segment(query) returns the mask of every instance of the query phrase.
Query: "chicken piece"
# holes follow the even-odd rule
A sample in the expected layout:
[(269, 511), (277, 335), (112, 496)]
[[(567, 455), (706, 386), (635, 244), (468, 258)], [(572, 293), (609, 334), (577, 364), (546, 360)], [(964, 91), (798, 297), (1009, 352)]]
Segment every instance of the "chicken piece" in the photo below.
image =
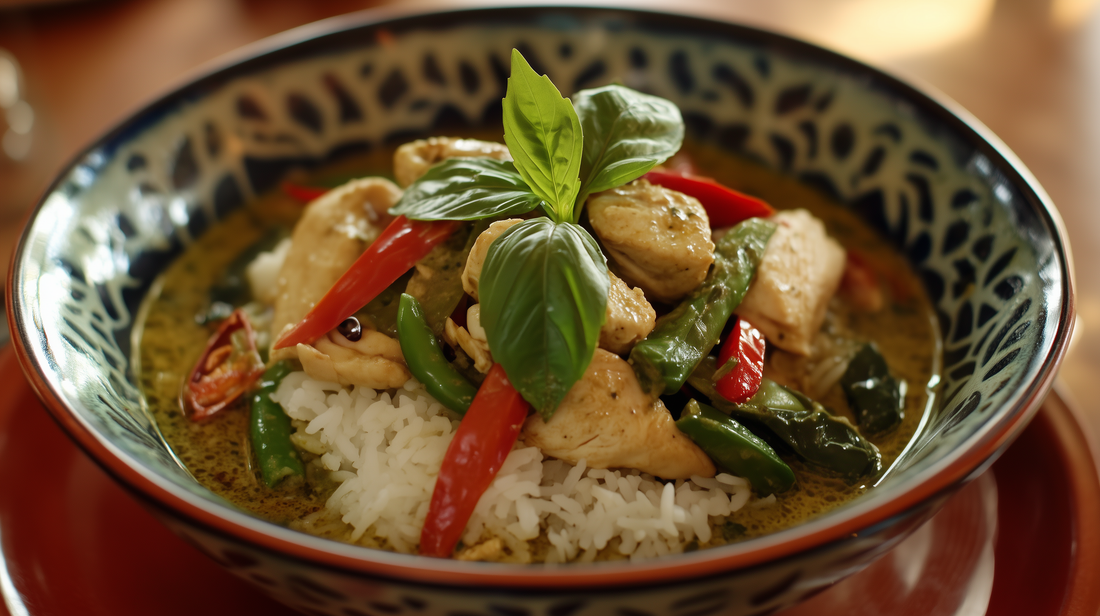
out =
[[(626, 353), (653, 329), (655, 321), (655, 312), (640, 289), (633, 289), (619, 278), (609, 272), (611, 279), (607, 307), (607, 318), (600, 332), (600, 346), (619, 354)], [(518, 218), (495, 222), (478, 236), (470, 252), (462, 277), (463, 289), (476, 300), (481, 270), (490, 244), (506, 230), (522, 221)], [(477, 361), (477, 356), (463, 345), (464, 350)], [(462, 339), (456, 337), (456, 342), (462, 344)]]
[(612, 352), (621, 355), (628, 353), (636, 344), (647, 336), (654, 328), (656, 315), (654, 310), (646, 299), (641, 289), (631, 287), (609, 271), (610, 281), (605, 322), (600, 331), (599, 346)]
[(462, 275), (462, 282), (465, 292), (476, 300), (478, 299), (478, 287), (481, 271), (489, 248), (493, 241), (511, 227), (523, 221), (520, 219), (507, 219), (493, 223), (477, 237), (467, 259)]
[(394, 175), (400, 185), (405, 188), (426, 173), (429, 168), (445, 159), (457, 157), (484, 157), (510, 161), (512, 157), (504, 144), (471, 139), (448, 137), (431, 137), (425, 140), (417, 140), (400, 146), (394, 154)]
[(823, 223), (805, 210), (780, 211), (770, 218), (778, 224), (765, 249), (754, 280), (736, 312), (763, 332), (769, 342), (786, 351), (805, 356), (811, 353), (813, 339), (824, 319), (827, 305), (839, 286), (845, 263), (845, 250), (827, 234)]
[(593, 359), (581, 380), (572, 387), (550, 420), (546, 423), (537, 412), (526, 420), (520, 437), (527, 445), (538, 447), (544, 454), (575, 463), (583, 458), (591, 468), (635, 468), (663, 479), (687, 479), (694, 475), (713, 478), (716, 471), (714, 464), (700, 448), (679, 430), (662, 402), (644, 393), (630, 365), (616, 354), (598, 348)]
[(304, 370), (311, 378), (338, 383), (345, 386), (352, 385), (367, 387), (374, 389), (391, 389), (401, 387), (411, 376), (405, 364), (398, 341), (372, 329), (363, 328), (359, 341), (351, 341), (334, 329), (311, 345), (299, 344), (295, 350)]
[[(380, 178), (365, 178), (352, 181), (321, 196), (307, 206), (292, 235), (292, 243), (277, 277), (272, 326), (273, 340), (286, 328), (300, 321), (347, 270), (378, 235), (389, 217), (386, 211), (400, 199), (402, 191), (390, 181)], [(292, 347), (271, 352), (272, 361), (294, 357), (298, 354)]]
[(707, 215), (698, 199), (651, 183), (643, 179), (592, 196), (587, 203), (587, 211), (592, 228), (606, 249), (613, 264), (612, 269), (627, 283), (641, 288), (650, 301), (672, 303), (686, 295), (703, 281), (713, 261), (714, 245)]
[(476, 304), (467, 309), (467, 329), (460, 326), (448, 317), (445, 322), (444, 339), (452, 348), (460, 347), (475, 362), (474, 366), (479, 372), (486, 374), (491, 369), (493, 362), (484, 329), (480, 325), (480, 304)]
[(477, 561), (492, 562), (499, 561), (504, 555), (504, 543), (500, 538), (494, 537), (482, 543), (471, 546), (464, 549), (455, 554), (454, 559), (460, 561)]

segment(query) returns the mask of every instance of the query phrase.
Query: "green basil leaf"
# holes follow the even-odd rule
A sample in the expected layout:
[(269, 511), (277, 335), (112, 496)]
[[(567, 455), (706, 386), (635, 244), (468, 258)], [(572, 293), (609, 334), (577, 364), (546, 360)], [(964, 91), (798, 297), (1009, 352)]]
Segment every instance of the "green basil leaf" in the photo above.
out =
[(569, 390), (583, 375), (595, 352), (600, 329), (605, 319), (609, 277), (606, 261), (594, 239), (581, 226), (571, 223), (555, 223), (546, 218), (535, 218), (513, 226), (491, 244), (484, 263), (479, 284), (481, 307), (480, 316), (494, 360), (503, 366), (511, 384), (548, 420)]
[(392, 214), (419, 220), (474, 220), (500, 216), (517, 216), (535, 209), (543, 201), (526, 184), (511, 162), (485, 158), (451, 158), (430, 168), (428, 172), (408, 187), (397, 204), (388, 211)]
[(516, 49), (512, 49), (512, 70), (503, 104), (503, 121), (505, 141), (514, 160), (517, 170), (533, 191), (549, 204), (549, 209), (559, 221), (571, 219), (579, 187), (579, 173), (583, 140), (581, 126), (571, 102), (563, 97), (547, 76), (539, 76)]
[(681, 114), (676, 105), (665, 99), (641, 93), (622, 86), (611, 85), (582, 91), (572, 97), (582, 127), (584, 138), (583, 158), (580, 169), (581, 186), (573, 219), (578, 219), (585, 200), (590, 194), (620, 186), (638, 178), (680, 150), (684, 134), (684, 126)]

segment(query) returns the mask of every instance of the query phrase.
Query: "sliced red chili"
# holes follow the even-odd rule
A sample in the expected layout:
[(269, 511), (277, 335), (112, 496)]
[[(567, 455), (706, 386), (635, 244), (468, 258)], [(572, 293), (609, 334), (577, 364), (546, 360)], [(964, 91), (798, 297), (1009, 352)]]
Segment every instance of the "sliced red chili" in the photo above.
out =
[[(764, 335), (744, 319), (738, 318), (733, 330), (722, 345), (719, 355), (719, 375), (715, 380), (715, 387), (718, 393), (731, 402), (738, 404), (746, 402), (756, 394), (761, 384), (766, 344)], [(736, 360), (736, 364), (728, 367), (729, 362)]]
[(712, 178), (661, 171), (650, 171), (642, 177), (651, 183), (660, 185), (683, 193), (698, 199), (706, 211), (712, 228), (721, 228), (731, 226), (749, 218), (771, 216), (775, 211), (770, 205), (759, 199), (731, 189), (716, 182)]
[(840, 285), (840, 292), (856, 309), (866, 312), (877, 312), (883, 308), (885, 301), (884, 293), (874, 270), (860, 255), (852, 251), (848, 251), (845, 266)]
[(275, 350), (303, 343), (309, 344), (337, 326), (373, 299), (430, 252), (433, 247), (447, 239), (460, 223), (456, 221), (414, 221), (398, 215), (300, 322), (281, 336), (274, 345)]
[(210, 417), (250, 390), (253, 384), (264, 373), (264, 365), (257, 350), (255, 336), (248, 319), (239, 308), (229, 316), (210, 339), (202, 355), (190, 373), (185, 393), (192, 420), (202, 420)]
[(304, 204), (312, 201), (329, 192), (332, 188), (322, 187), (318, 187), (303, 185), (288, 181), (283, 181), (280, 185), (281, 190), (290, 197)]
[(501, 364), (495, 364), (485, 378), (457, 430), (446, 452), (434, 489), (420, 539), (420, 554), (445, 558), (451, 556), (479, 499), (492, 482), (515, 443), (528, 412), (529, 405), (510, 383)]

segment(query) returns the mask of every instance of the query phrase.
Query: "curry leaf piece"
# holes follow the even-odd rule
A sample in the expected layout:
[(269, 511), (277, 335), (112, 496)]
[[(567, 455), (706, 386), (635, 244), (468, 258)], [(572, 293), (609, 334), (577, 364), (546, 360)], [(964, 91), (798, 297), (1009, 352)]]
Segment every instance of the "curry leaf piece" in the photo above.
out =
[(571, 102), (563, 97), (547, 76), (539, 76), (516, 49), (512, 49), (512, 72), (508, 80), (506, 95), (503, 101), (503, 120), (505, 141), (514, 160), (517, 170), (533, 191), (549, 204), (548, 210), (557, 221), (570, 220), (579, 187), (578, 175), (580, 166), (583, 140), (581, 125)]
[(559, 223), (540, 217), (513, 226), (491, 244), (484, 262), (479, 283), (481, 306), (480, 316), (494, 360), (503, 365), (511, 384), (548, 420), (574, 383), (582, 377), (594, 354), (601, 327), (605, 319), (609, 277), (606, 261), (594, 239), (581, 226), (571, 223)]
[(619, 186), (638, 178), (680, 150), (684, 134), (684, 124), (678, 106), (665, 99), (641, 93), (619, 85), (611, 85), (582, 91), (572, 97), (581, 124), (584, 137), (583, 156), (580, 169), (581, 186), (573, 219), (578, 219), (584, 202), (590, 194)]
[(485, 158), (452, 158), (434, 166), (407, 188), (402, 197), (389, 213), (402, 216), (418, 220), (474, 220), (500, 216), (516, 216), (534, 210), (543, 200), (530, 190), (511, 162)]

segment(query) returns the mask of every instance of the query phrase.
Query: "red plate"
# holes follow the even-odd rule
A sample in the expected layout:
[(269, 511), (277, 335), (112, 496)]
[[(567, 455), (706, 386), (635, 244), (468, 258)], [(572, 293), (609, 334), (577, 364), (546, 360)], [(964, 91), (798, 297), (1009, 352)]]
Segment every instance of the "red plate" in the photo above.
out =
[[(961, 490), (929, 523), (878, 562), (783, 615), (859, 614), (969, 614), (1090, 615), (1100, 613), (1100, 587), (1093, 579), (1100, 566), (1100, 486), (1093, 457), (1076, 419), (1060, 398), (1053, 394), (1027, 430), (988, 472)], [(225, 571), (163, 527), (92, 462), (57, 428), (23, 379), (10, 348), (0, 351), (0, 373), (8, 380), (0, 395), (0, 558), (0, 616), (94, 615), (133, 616), (150, 614), (221, 616), (257, 613), (274, 616), (294, 613)]]

